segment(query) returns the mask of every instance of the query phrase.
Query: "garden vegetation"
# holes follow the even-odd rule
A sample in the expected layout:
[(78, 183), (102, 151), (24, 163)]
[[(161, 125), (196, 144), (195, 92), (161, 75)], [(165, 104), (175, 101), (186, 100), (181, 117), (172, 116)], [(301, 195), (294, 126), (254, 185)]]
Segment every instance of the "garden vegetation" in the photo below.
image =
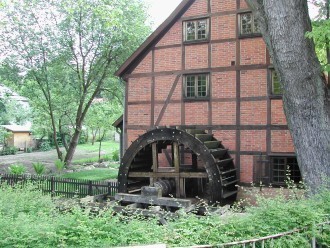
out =
[(154, 244), (164, 243), (170, 247), (209, 244), (217, 244), (266, 236), (292, 230), (296, 228), (303, 228), (302, 232), (275, 240), (274, 247), (308, 247), (311, 238), (314, 234), (320, 244), (330, 244), (330, 230), (329, 225), (325, 225), (322, 232), (317, 232), (317, 224), (326, 221), (330, 212), (330, 191), (325, 191), (316, 196), (307, 199), (294, 193), (290, 198), (281, 193), (271, 198), (259, 197), (257, 207), (247, 207), (243, 213), (239, 212), (239, 208), (235, 208), (224, 216), (213, 215), (199, 216), (183, 213), (177, 219), (168, 219), (166, 225), (160, 225), (157, 217), (147, 219), (140, 215), (126, 216), (114, 213), (111, 209), (105, 210), (100, 210), (98, 214), (93, 213), (89, 208), (72, 207), (70, 211), (59, 211), (57, 200), (37, 190), (35, 186), (31, 185), (11, 187), (4, 185), (0, 188), (0, 247), (107, 247), (133, 245)]

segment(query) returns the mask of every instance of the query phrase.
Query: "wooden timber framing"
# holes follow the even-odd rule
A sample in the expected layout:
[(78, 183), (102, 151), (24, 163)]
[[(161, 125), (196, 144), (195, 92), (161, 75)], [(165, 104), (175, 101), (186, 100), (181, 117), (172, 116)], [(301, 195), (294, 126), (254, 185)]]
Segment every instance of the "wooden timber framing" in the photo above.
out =
[[(229, 154), (233, 156), (237, 172), (237, 177), (242, 177), (240, 182), (247, 183), (252, 182), (253, 161), (255, 156), (294, 156), (294, 150), (290, 146), (290, 139), (284, 115), (280, 110), (282, 97), (278, 95), (272, 95), (270, 69), (272, 65), (270, 57), (266, 48), (261, 45), (261, 35), (253, 35), (246, 37), (240, 36), (240, 14), (249, 12), (244, 0), (229, 0), (221, 7), (222, 1), (214, 0), (183, 0), (175, 11), (170, 16), (117, 71), (116, 75), (126, 80), (126, 93), (124, 123), (125, 149), (129, 149), (132, 142), (140, 136), (160, 125), (169, 127), (192, 128), (204, 130), (209, 134), (215, 134), (219, 140), (229, 147)], [(184, 77), (190, 74), (209, 74), (209, 96), (202, 100), (186, 100), (184, 94), (185, 90)], [(187, 20), (209, 19), (209, 38), (201, 42), (185, 42), (183, 38), (183, 25)], [(140, 97), (133, 95), (130, 90), (136, 91), (137, 87), (133, 85), (143, 84)], [(172, 55), (164, 60), (168, 62), (171, 69), (167, 69), (163, 58), (167, 53)], [(174, 157), (164, 151), (164, 159), (168, 160)], [(135, 171), (131, 176), (137, 178), (142, 175)], [(197, 106), (201, 106), (202, 111), (190, 110)], [(221, 53), (216, 53), (219, 48), (226, 49)], [(251, 116), (255, 116), (261, 120), (256, 122)], [(180, 174), (181, 178), (189, 178), (184, 174)], [(222, 85), (232, 87), (232, 91)], [(159, 94), (160, 90), (169, 94)], [(181, 161), (185, 158), (181, 151)], [(256, 62), (253, 56), (252, 52), (256, 54)], [(217, 63), (217, 61), (226, 60), (226, 62)], [(232, 111), (228, 110), (228, 106), (232, 106)], [(151, 177), (148, 171), (146, 177)], [(251, 85), (249, 90), (247, 85)]]

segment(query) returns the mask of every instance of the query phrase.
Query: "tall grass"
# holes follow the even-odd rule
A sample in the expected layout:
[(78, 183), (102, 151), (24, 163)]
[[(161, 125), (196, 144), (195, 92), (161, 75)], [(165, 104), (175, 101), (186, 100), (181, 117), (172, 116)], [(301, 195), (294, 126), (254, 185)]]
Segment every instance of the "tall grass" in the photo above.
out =
[(315, 224), (325, 221), (330, 209), (330, 191), (325, 191), (311, 199), (299, 198), (287, 198), (283, 193), (271, 198), (258, 197), (258, 207), (247, 207), (244, 213), (230, 212), (224, 217), (217, 215), (210, 215), (199, 217), (193, 214), (187, 214), (181, 213), (181, 216), (175, 219), (168, 220), (168, 224), (164, 226), (159, 225), (158, 217), (151, 217), (147, 219), (140, 215), (126, 216), (119, 214), (114, 214), (112, 210), (102, 211), (97, 215), (91, 213), (89, 208), (81, 209), (75, 206), (68, 212), (60, 212), (55, 203), (49, 196), (43, 194), (31, 185), (13, 188), (3, 185), (0, 189), (0, 247), (107, 247), (164, 243), (171, 247), (180, 246), (180, 247), (206, 244), (215, 245), (227, 242), (255, 238), (273, 234), (298, 228), (305, 228), (302, 233), (286, 237), (274, 241), (274, 247), (308, 247), (310, 238), (316, 233), (318, 242), (328, 246), (330, 242), (330, 226), (325, 227), (322, 234), (316, 231)]

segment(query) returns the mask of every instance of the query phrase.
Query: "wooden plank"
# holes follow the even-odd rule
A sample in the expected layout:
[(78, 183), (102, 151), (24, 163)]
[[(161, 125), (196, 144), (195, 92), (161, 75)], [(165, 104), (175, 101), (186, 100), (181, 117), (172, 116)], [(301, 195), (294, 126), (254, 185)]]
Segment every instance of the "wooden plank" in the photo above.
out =
[[(205, 172), (179, 172), (181, 173), (173, 172), (158, 172), (157, 175), (157, 177), (174, 178), (178, 176), (182, 178), (208, 178), (208, 174)], [(153, 177), (153, 172), (129, 172), (128, 178), (146, 178)]]
[(174, 198), (164, 197), (158, 197), (160, 198), (154, 197), (149, 197), (138, 195), (129, 194), (121, 193), (117, 193), (115, 196), (115, 200), (119, 201), (128, 202), (140, 203), (156, 205), (162, 206), (177, 207), (187, 207), (191, 206), (191, 200)]
[(150, 176), (150, 185), (153, 185), (154, 182), (157, 181), (158, 162), (158, 156), (157, 143), (152, 143), (152, 156), (153, 166), (152, 164), (153, 174), (151, 178)]

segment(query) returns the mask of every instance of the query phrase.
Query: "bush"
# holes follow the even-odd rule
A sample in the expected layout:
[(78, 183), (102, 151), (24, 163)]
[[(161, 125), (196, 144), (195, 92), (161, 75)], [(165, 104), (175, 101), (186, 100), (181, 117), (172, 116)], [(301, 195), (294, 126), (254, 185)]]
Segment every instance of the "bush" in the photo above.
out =
[(49, 141), (43, 141), (40, 145), (40, 150), (43, 151), (48, 151), (52, 149), (51, 145), (50, 145)]
[(39, 162), (35, 163), (32, 164), (35, 171), (37, 175), (40, 175), (44, 173), (45, 169), (45, 165), (43, 163)]
[(32, 153), (33, 152), (33, 148), (31, 147), (27, 147), (25, 151), (27, 153)]
[(112, 160), (115, 161), (119, 161), (119, 150), (115, 150), (112, 154)]
[(24, 166), (25, 165), (19, 164), (14, 164), (8, 167), (9, 171), (10, 174), (21, 175), (25, 173), (26, 169)]
[(91, 214), (91, 209), (87, 206), (83, 209), (73, 206), (70, 212), (59, 212), (51, 197), (43, 194), (31, 185), (12, 188), (4, 185), (0, 189), (0, 247), (108, 247), (165, 243), (170, 247), (183, 247), (208, 244), (217, 247), (224, 243), (262, 237), (292, 230), (296, 227), (303, 230), (299, 233), (273, 240), (273, 245), (266, 242), (265, 247), (279, 247), (283, 248), (302, 247), (310, 247), (310, 242), (312, 235), (316, 235), (317, 242), (327, 248), (330, 241), (330, 234), (329, 225), (325, 226), (322, 233), (316, 229), (315, 224), (326, 221), (329, 213), (330, 199), (330, 190), (326, 191), (316, 197), (309, 199), (286, 198), (282, 195), (268, 199), (259, 197), (258, 207), (247, 207), (245, 213), (236, 213), (228, 210), (225, 216), (215, 215), (197, 216), (193, 214), (182, 213), (175, 218), (168, 220), (166, 226), (160, 226), (156, 216), (147, 218), (138, 214), (129, 215), (114, 214), (112, 210), (104, 210), (97, 214)]
[(1, 152), (0, 150), (0, 154), (1, 156), (6, 155), (15, 155), (17, 152), (18, 150), (19, 149), (13, 146), (10, 147), (5, 147)]
[(65, 162), (60, 160), (61, 159), (59, 159), (55, 161), (55, 166), (60, 173), (64, 168), (65, 166)]

